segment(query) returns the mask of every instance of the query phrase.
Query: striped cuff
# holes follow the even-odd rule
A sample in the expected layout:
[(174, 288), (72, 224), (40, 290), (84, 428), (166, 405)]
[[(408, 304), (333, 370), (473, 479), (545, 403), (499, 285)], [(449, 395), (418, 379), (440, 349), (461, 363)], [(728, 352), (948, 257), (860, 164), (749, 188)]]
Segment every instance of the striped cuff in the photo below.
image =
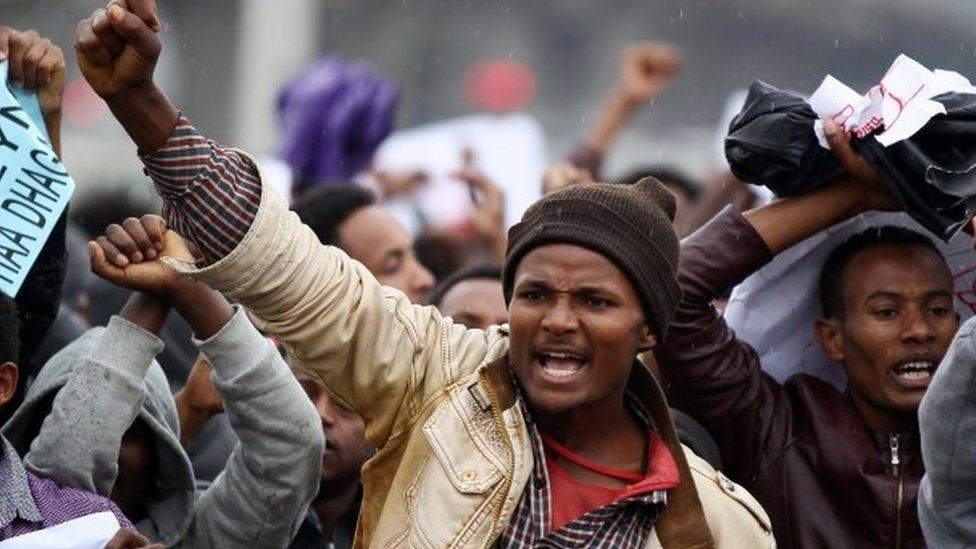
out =
[(153, 153), (141, 157), (146, 173), (153, 181), (158, 192), (165, 202), (163, 213), (170, 227), (197, 246), (207, 264), (215, 262), (230, 253), (246, 234), (255, 217), (260, 203), (261, 185), (257, 167), (249, 160), (232, 149), (224, 148), (201, 135), (186, 118), (181, 116), (173, 132), (164, 145)]

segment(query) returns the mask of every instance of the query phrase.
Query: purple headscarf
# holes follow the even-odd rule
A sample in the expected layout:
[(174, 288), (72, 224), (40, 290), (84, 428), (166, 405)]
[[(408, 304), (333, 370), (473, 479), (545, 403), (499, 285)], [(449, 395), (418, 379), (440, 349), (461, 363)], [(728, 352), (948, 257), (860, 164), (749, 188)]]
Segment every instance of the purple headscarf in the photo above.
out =
[(278, 112), (283, 136), (277, 154), (293, 169), (296, 187), (306, 187), (317, 184), (348, 180), (368, 167), (378, 146), (392, 131), (398, 93), (397, 84), (389, 77), (378, 73), (369, 65), (363, 61), (348, 62), (337, 57), (328, 57), (318, 62), (284, 86), (278, 96)]

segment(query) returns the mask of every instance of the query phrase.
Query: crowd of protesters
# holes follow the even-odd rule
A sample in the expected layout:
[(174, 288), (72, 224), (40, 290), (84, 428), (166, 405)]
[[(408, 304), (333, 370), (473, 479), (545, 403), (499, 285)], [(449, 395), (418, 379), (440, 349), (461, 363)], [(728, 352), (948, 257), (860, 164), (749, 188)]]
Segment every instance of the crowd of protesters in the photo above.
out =
[[(804, 373), (778, 383), (754, 348), (730, 328), (722, 312), (732, 290), (792, 246), (863, 213), (903, 208), (841, 127), (825, 121), (826, 139), (843, 172), (811, 191), (769, 202), (727, 173), (700, 184), (669, 165), (645, 165), (614, 182), (605, 182), (602, 160), (640, 106), (667, 90), (682, 61), (676, 47), (658, 43), (634, 45), (622, 55), (620, 79), (591, 134), (538, 182), (542, 195), (511, 228), (505, 225), (505, 197), (467, 150), (454, 177), (472, 191), (471, 229), (460, 236), (429, 233), (413, 238), (386, 202), (426, 183), (423, 173), (393, 174), (371, 168), (375, 149), (391, 131), (395, 84), (364, 66), (325, 61), (313, 71), (355, 71), (371, 124), (344, 117), (346, 139), (333, 134), (319, 79), (289, 83), (279, 101), (286, 134), (282, 155), (295, 172), (284, 193), (252, 155), (208, 140), (153, 79), (164, 25), (152, 0), (115, 0), (78, 23), (74, 49), (81, 73), (131, 139), (163, 206), (159, 211), (105, 197), (60, 218), (16, 296), (0, 296), (0, 543), (107, 511), (118, 523), (106, 547), (728, 547), (963, 547), (976, 540), (976, 357), (973, 324), (957, 315), (953, 275), (939, 246), (922, 230), (880, 225), (848, 237), (819, 268), (820, 316), (803, 325), (827, 358), (843, 366), (846, 390)], [(0, 58), (8, 62), (11, 85), (36, 93), (51, 147), (58, 156), (66, 62), (62, 50), (35, 32), (0, 27)]]

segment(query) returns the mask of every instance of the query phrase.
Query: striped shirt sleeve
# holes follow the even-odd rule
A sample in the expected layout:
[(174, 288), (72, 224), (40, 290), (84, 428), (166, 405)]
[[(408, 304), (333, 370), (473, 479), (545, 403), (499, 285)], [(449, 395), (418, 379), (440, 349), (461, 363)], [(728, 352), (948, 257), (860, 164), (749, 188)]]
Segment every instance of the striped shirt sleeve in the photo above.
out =
[(205, 264), (211, 264), (226, 256), (242, 241), (255, 217), (260, 203), (261, 184), (257, 168), (248, 158), (229, 148), (225, 148), (201, 135), (185, 117), (180, 117), (177, 125), (165, 144), (153, 153), (141, 156), (147, 174), (153, 181), (157, 191), (164, 200), (163, 215), (172, 229), (191, 242), (201, 251)]

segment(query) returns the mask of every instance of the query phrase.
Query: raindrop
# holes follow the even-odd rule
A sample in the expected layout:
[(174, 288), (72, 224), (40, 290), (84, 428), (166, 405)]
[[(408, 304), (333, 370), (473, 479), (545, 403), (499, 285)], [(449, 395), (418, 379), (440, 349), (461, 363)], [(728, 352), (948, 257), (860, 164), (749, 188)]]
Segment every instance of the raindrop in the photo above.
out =
[(835, 48), (839, 47), (839, 39), (837, 38), (835, 38), (834, 42), (834, 46)]
[(679, 8), (679, 12), (678, 16), (679, 20), (683, 19), (684, 15), (684, 11), (682, 7), (680, 10)]

